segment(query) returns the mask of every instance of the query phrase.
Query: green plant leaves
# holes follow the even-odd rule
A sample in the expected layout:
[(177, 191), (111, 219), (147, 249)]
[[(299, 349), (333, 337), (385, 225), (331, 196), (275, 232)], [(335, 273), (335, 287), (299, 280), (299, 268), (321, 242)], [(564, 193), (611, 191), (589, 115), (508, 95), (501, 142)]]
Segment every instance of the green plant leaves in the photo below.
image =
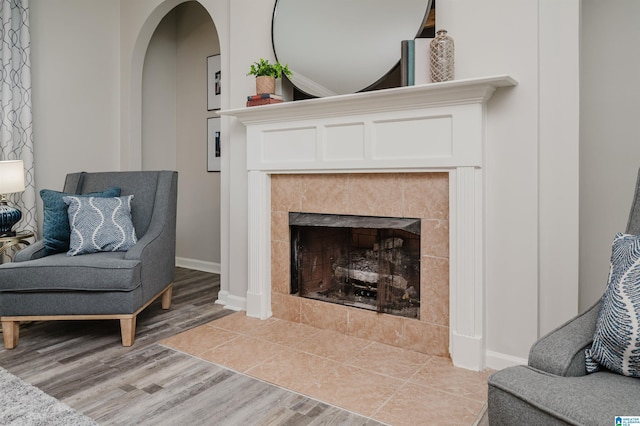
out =
[(291, 72), (286, 64), (284, 66), (277, 62), (275, 64), (271, 64), (268, 59), (266, 60), (260, 57), (260, 60), (252, 64), (249, 71), (246, 75), (263, 76), (271, 76), (277, 78), (282, 78), (282, 75), (291, 76), (293, 72)]

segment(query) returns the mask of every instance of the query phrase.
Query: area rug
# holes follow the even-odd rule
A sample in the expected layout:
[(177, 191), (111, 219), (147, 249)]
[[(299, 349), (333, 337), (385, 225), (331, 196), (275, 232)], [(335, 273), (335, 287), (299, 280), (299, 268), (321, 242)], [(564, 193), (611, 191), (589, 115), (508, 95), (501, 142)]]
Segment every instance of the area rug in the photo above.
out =
[(80, 413), (0, 367), (0, 425), (25, 426), (89, 426), (98, 425), (92, 419)]

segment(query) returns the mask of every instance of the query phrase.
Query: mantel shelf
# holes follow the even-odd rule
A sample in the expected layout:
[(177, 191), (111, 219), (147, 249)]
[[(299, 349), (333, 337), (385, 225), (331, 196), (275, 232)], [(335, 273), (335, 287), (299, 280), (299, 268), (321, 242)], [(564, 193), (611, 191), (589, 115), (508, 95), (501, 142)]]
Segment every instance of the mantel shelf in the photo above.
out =
[(455, 80), (446, 82), (425, 84), (343, 95), (260, 106), (219, 111), (219, 115), (235, 117), (244, 124), (262, 124), (283, 121), (302, 120), (312, 118), (337, 116), (347, 114), (353, 115), (405, 109), (411, 109), (485, 102), (491, 97), (496, 88), (503, 87), (516, 86), (518, 81), (507, 75), (499, 75), (478, 78)]

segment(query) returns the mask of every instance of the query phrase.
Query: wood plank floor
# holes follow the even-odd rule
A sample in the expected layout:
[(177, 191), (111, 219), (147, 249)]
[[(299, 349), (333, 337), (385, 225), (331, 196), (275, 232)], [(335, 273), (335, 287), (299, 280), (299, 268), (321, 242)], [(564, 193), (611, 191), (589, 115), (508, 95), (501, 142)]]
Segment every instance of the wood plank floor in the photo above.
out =
[(219, 288), (219, 275), (177, 268), (171, 310), (163, 311), (158, 300), (139, 315), (135, 343), (129, 349), (120, 345), (119, 321), (65, 321), (37, 322), (21, 325), (19, 346), (12, 350), (0, 349), (0, 365), (9, 371), (104, 425), (380, 425), (380, 423), (232, 371), (158, 344), (160, 340), (231, 313), (214, 304)]

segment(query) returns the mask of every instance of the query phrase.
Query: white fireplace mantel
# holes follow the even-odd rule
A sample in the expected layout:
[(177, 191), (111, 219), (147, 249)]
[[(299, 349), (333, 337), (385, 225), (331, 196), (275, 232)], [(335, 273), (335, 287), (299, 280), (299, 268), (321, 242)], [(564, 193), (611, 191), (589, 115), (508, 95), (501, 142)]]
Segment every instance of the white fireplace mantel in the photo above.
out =
[(220, 115), (234, 117), (247, 127), (247, 167), (249, 174), (249, 279), (246, 303), (247, 315), (264, 319), (271, 316), (271, 288), (270, 175), (278, 173), (349, 173), (412, 172), (445, 171), (449, 173), (450, 224), (450, 353), (455, 365), (475, 370), (482, 370), (485, 364), (484, 301), (484, 251), (483, 234), (484, 212), (483, 189), (486, 104), (497, 88), (514, 86), (518, 83), (510, 76), (502, 75), (397, 88), (354, 94), (222, 111)]
[(499, 75), (470, 79), (465, 79), (396, 88), (298, 101), (294, 102), (287, 102), (260, 107), (243, 108), (221, 111), (220, 114), (233, 116), (246, 125), (311, 118), (339, 116), (346, 114), (362, 114), (400, 109), (421, 108), (478, 103), (484, 103), (491, 97), (496, 88), (518, 85), (514, 79), (506, 75)]

